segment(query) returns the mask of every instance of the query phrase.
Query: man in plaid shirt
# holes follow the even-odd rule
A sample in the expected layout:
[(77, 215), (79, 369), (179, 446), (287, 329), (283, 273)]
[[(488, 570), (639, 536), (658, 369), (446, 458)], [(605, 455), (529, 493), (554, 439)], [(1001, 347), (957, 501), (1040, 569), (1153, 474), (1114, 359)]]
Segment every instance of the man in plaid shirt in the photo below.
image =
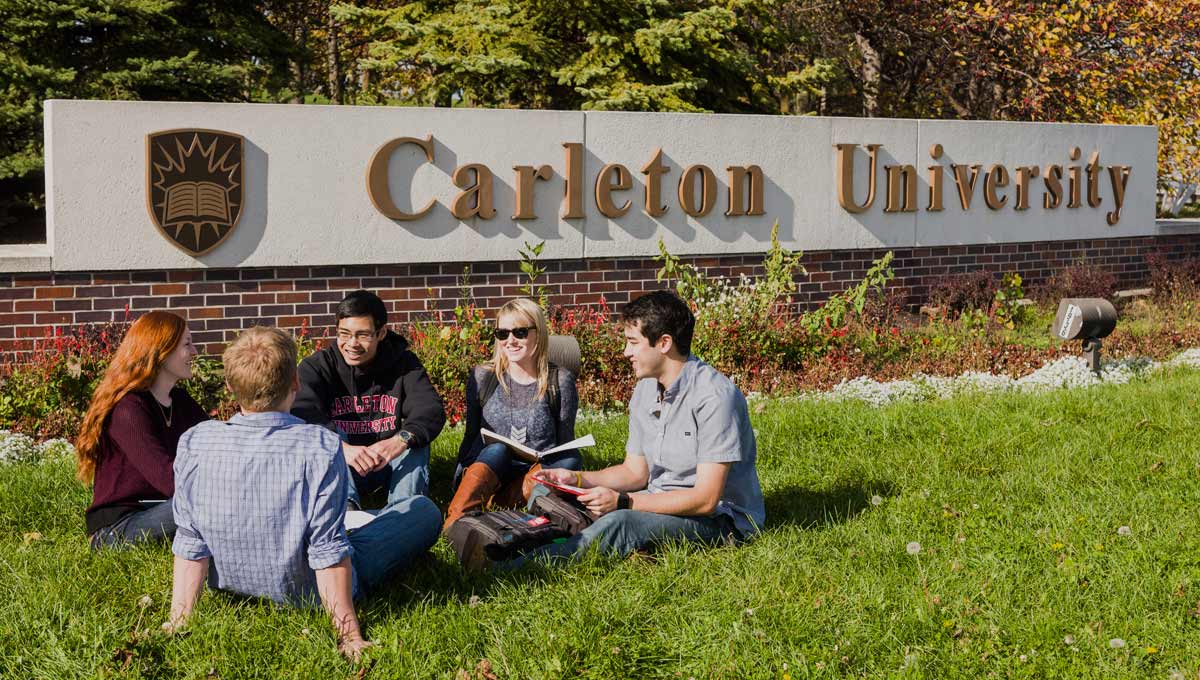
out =
[(213, 587), (296, 606), (313, 606), (319, 601), (332, 616), (342, 654), (355, 660), (369, 643), (362, 637), (352, 601), (385, 582), (387, 576), (430, 548), (438, 537), (442, 516), (434, 503), (424, 495), (392, 499), (373, 521), (348, 533), (344, 527), (349, 473), (337, 434), (288, 414), (298, 391), (296, 346), (291, 337), (279, 329), (256, 327), (243, 332), (223, 355), (226, 381), (243, 409), (227, 422), (209, 421), (186, 432), (180, 439), (174, 466), (176, 485), (173, 510), (178, 530), (174, 543), (174, 583), (170, 618), (163, 627), (171, 632), (185, 625), (207, 581)]

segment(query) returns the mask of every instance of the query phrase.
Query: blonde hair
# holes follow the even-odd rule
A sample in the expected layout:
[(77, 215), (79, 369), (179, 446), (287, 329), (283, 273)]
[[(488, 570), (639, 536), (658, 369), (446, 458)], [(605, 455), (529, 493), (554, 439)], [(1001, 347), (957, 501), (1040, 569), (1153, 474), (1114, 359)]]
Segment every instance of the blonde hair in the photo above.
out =
[[(548, 387), (549, 363), (548, 355), (549, 333), (546, 318), (540, 306), (528, 298), (516, 298), (507, 302), (496, 313), (497, 324), (500, 318), (507, 315), (518, 318), (523, 326), (534, 326), (536, 334), (536, 343), (532, 353), (536, 369), (538, 390), (535, 399), (540, 399), (546, 394)], [(500, 341), (496, 341), (491, 366), (496, 375), (498, 383), (507, 395), (510, 390), (506, 380), (509, 363), (507, 356), (502, 349)]]
[(292, 337), (278, 328), (262, 327), (253, 327), (242, 332), (222, 355), (226, 382), (243, 408), (252, 411), (268, 411), (276, 409), (284, 402), (293, 384), (297, 371), (297, 348)]

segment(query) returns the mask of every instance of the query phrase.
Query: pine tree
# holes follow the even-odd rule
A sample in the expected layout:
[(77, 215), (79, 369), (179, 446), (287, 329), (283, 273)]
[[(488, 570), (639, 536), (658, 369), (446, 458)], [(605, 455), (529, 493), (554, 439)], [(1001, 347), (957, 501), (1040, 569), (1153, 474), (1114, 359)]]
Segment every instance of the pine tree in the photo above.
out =
[(170, 0), (0, 0), (0, 173), (0, 243), (35, 238), (44, 233), (43, 126), (43, 101), (54, 98), (216, 101), (244, 101), (265, 98), (274, 85), (272, 77), (291, 49), (288, 38), (271, 26), (256, 3), (231, 0), (174, 1)]

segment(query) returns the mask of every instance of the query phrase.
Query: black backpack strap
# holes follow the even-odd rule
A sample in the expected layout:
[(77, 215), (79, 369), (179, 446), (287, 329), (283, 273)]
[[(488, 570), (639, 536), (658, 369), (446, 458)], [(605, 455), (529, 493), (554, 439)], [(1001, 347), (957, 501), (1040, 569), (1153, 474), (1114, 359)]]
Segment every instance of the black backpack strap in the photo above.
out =
[(483, 371), (483, 381), (478, 385), (480, 406), (482, 410), (497, 388), (499, 383), (498, 379), (494, 370), (491, 369)]
[(547, 401), (554, 425), (556, 439), (560, 424), (561, 396), (558, 383), (559, 373), (558, 375), (559, 368), (554, 364), (550, 362), (549, 366), (547, 382)]

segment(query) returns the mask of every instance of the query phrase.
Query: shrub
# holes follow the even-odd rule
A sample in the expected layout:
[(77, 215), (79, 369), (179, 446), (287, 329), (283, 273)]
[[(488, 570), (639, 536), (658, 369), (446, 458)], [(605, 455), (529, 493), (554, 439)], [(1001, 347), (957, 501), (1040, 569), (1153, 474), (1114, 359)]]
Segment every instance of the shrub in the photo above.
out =
[(581, 349), (581, 364), (577, 382), (581, 404), (604, 410), (622, 407), (632, 391), (635, 382), (630, 362), (623, 356), (624, 338), (619, 319), (603, 297), (599, 305), (555, 309), (550, 316), (551, 333), (574, 336)]
[(940, 279), (930, 292), (930, 303), (943, 309), (948, 317), (956, 318), (967, 310), (989, 311), (999, 285), (991, 272), (979, 270)]
[(1155, 252), (1146, 258), (1154, 297), (1161, 301), (1170, 301), (1193, 297), (1200, 291), (1200, 258), (1190, 258), (1170, 260), (1165, 252)]
[(684, 263), (668, 252), (660, 238), (657, 260), (663, 265), (657, 274), (658, 281), (673, 280), (677, 294), (689, 304), (696, 316), (696, 327), (692, 345), (692, 352), (720, 370), (734, 377), (743, 374), (781, 365), (790, 365), (799, 358), (796, 348), (786, 341), (783, 331), (794, 319), (790, 298), (798, 289), (795, 279), (797, 273), (806, 273), (800, 262), (802, 254), (782, 248), (778, 240), (778, 222), (772, 229), (770, 246), (763, 261), (764, 274), (754, 279), (744, 275), (735, 280), (709, 277), (694, 265)]
[(1089, 297), (1111, 299), (1116, 291), (1117, 281), (1116, 275), (1096, 265), (1081, 260), (1056, 272), (1037, 289), (1036, 297), (1041, 301), (1052, 304), (1065, 297)]

